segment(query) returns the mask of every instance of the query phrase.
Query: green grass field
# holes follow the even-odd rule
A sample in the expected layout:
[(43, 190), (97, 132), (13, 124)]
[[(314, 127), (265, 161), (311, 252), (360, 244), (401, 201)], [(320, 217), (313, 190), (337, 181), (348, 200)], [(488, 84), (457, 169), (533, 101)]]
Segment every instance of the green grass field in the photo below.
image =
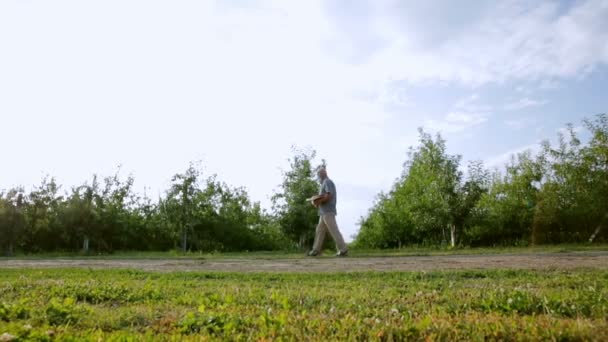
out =
[(178, 273), (161, 273), (126, 270), (109, 270), (97, 271), (82, 269), (14, 270), (1, 269), (0, 278), (0, 341), (39, 340), (262, 340), (305, 340), (310, 341), (333, 340), (384, 341), (407, 340), (598, 340), (608, 340), (608, 271), (592, 270), (560, 271), (479, 271), (431, 272), (306, 274), (253, 274), (184, 272)]

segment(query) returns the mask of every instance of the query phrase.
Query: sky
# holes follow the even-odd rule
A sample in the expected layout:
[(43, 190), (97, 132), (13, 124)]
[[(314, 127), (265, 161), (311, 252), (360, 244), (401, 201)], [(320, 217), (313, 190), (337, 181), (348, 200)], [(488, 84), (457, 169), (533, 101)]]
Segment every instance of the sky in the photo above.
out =
[(348, 241), (356, 234), (360, 217), (366, 215), (379, 191), (387, 191), (401, 173), (409, 147), (417, 144), (419, 126), (429, 133), (440, 133), (446, 139), (449, 153), (462, 155), (464, 167), (469, 160), (483, 160), (488, 167), (502, 167), (511, 154), (538, 147), (542, 139), (554, 139), (567, 122), (579, 127), (582, 120), (608, 110), (608, 0), (556, 1), (516, 0), (403, 1), (389, 0), (278, 1), (124, 0), (83, 1), (4, 0), (0, 2), (0, 135), (3, 147), (0, 168), (0, 189), (21, 185), (29, 189), (50, 174), (65, 188), (89, 181), (94, 173), (104, 177), (115, 173), (119, 165), (122, 176), (133, 174), (137, 191), (156, 197), (167, 189), (173, 174), (184, 171), (191, 161), (201, 161), (204, 176), (216, 174), (220, 181), (246, 188), (251, 198), (270, 209), (270, 196), (278, 187), (294, 146), (313, 149), (327, 161), (328, 172), (338, 188), (338, 225)]

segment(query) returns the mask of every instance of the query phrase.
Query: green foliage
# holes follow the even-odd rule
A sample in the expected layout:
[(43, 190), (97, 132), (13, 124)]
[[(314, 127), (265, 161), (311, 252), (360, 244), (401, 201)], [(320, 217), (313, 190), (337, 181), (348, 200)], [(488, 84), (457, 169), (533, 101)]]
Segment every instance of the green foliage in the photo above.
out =
[(458, 208), (459, 200), (459, 186), (462, 175), (458, 169), (461, 156), (447, 155), (445, 142), (439, 135), (435, 138), (420, 130), (420, 146), (416, 149), (410, 149), (407, 161), (404, 165), (404, 172), (394, 185), (392, 190), (387, 194), (380, 194), (377, 202), (370, 212), (369, 216), (362, 220), (360, 233), (357, 239), (357, 245), (368, 247), (400, 247), (407, 244), (439, 244), (447, 242), (449, 234), (448, 229), (449, 225), (454, 224), (458, 215), (458, 220), (462, 220), (462, 208)]
[(516, 244), (520, 242), (527, 242), (531, 234), (531, 228), (538, 191), (538, 187), (543, 176), (543, 171), (540, 163), (532, 158), (530, 152), (524, 152), (517, 155), (517, 159), (513, 158), (506, 168), (505, 175), (495, 173), (489, 191), (481, 196), (475, 208), (478, 214), (477, 225), (469, 233), (467, 238), (472, 245), (493, 245)]
[(274, 211), (279, 225), (284, 234), (300, 247), (311, 244), (314, 237), (314, 228), (318, 221), (318, 215), (317, 211), (306, 199), (318, 193), (319, 184), (316, 180), (316, 172), (317, 167), (313, 166), (314, 160), (316, 155), (316, 151), (300, 151), (294, 148), (295, 156), (289, 160), (290, 164), (290, 169), (283, 173), (283, 181), (278, 192), (275, 193), (272, 198)]
[(461, 245), (470, 244), (474, 239), (473, 228), (478, 220), (480, 211), (477, 206), (482, 197), (487, 194), (489, 190), (490, 178), (489, 171), (486, 169), (481, 161), (471, 161), (468, 166), (467, 178), (465, 182), (458, 185), (457, 191), (457, 195), (454, 199), (452, 210), (453, 218), (452, 228), (460, 230), (454, 234), (454, 241), (458, 238)]
[(274, 249), (281, 247), (284, 240), (278, 233), (278, 229), (272, 224), (268, 214), (263, 211), (258, 203), (251, 202), (244, 188), (232, 188), (226, 184), (217, 181), (215, 175), (202, 180), (201, 173), (192, 164), (184, 174), (178, 174), (174, 176), (172, 185), (161, 205), (161, 215), (173, 238), (180, 236), (182, 250), (221, 251), (253, 250)]
[(445, 272), (413, 272), (314, 274), (250, 274), (181, 272), (161, 273), (121, 270), (4, 270), (0, 275), (0, 287), (3, 291), (0, 303), (0, 335), (7, 334), (23, 340), (335, 340), (587, 340), (606, 340), (608, 329), (608, 275), (606, 271), (574, 270), (570, 271), (472, 270)]
[(80, 320), (79, 316), (86, 314), (87, 310), (79, 307), (75, 304), (75, 300), (71, 298), (66, 298), (63, 300), (59, 300), (52, 298), (47, 306), (45, 311), (46, 319), (49, 324), (53, 326), (58, 325), (75, 324)]
[(590, 136), (588, 144), (583, 145), (571, 125), (567, 126), (568, 138), (560, 134), (559, 146), (553, 149), (547, 141), (543, 145), (542, 157), (546, 160), (546, 170), (545, 179), (539, 194), (539, 204), (536, 208), (533, 229), (533, 238), (535, 243), (580, 242), (593, 239), (606, 240), (606, 229), (602, 232), (602, 226), (608, 224), (608, 169), (608, 115), (598, 115), (594, 120), (585, 120), (584, 125)]
[(216, 180), (215, 176), (203, 178), (200, 170), (192, 163), (185, 172), (174, 176), (171, 186), (164, 196), (155, 203), (147, 196), (141, 197), (133, 192), (134, 178), (130, 176), (123, 180), (118, 173), (99, 182), (97, 176), (61, 196), (55, 180), (46, 178), (27, 195), (20, 187), (0, 193), (0, 245), (5, 255), (12, 255), (16, 249), (26, 253), (37, 253), (49, 251), (79, 251), (85, 254), (100, 253), (110, 253), (117, 250), (168, 250), (182, 247), (182, 251), (221, 251), (272, 250), (285, 249), (289, 243), (271, 216), (263, 210), (257, 202), (251, 202), (245, 189), (231, 187)]
[[(379, 194), (373, 206), (360, 222), (361, 227), (354, 245), (364, 248), (391, 248), (407, 246), (485, 246), (599, 242), (608, 242), (608, 116), (601, 113), (590, 120), (584, 120), (581, 130), (569, 124), (556, 147), (545, 141), (539, 153), (523, 152), (513, 157), (503, 170), (490, 173), (481, 162), (471, 162), (466, 173), (460, 172), (460, 156), (448, 154), (445, 140), (438, 135), (434, 137), (420, 130), (419, 145), (410, 149), (401, 175), (388, 192)], [(90, 254), (129, 250), (156, 251), (180, 250), (184, 253), (195, 251), (211, 252), (225, 251), (283, 250), (310, 245), (318, 219), (317, 211), (305, 200), (319, 191), (316, 177), (315, 152), (295, 150), (278, 190), (272, 197), (272, 213), (265, 212), (258, 203), (252, 201), (244, 188), (228, 186), (213, 175), (204, 177), (201, 166), (193, 164), (173, 177), (169, 188), (156, 200), (133, 192), (134, 178), (115, 175), (103, 178), (93, 176), (91, 180), (69, 189), (62, 189), (53, 178), (46, 178), (28, 193), (21, 187), (0, 191), (0, 254), (10, 256), (16, 253), (75, 252)]]
[(5, 302), (0, 302), (0, 321), (10, 322), (11, 321), (28, 319), (30, 317), (29, 313), (30, 309), (25, 306), (21, 303), (9, 304), (3, 303)]
[(490, 175), (480, 162), (470, 163), (465, 182), (458, 170), (460, 157), (447, 155), (445, 142), (439, 135), (435, 139), (420, 130), (420, 145), (415, 149), (411, 149), (403, 173), (388, 194), (381, 193), (368, 215), (361, 220), (361, 228), (355, 245), (368, 248), (399, 247), (403, 245), (444, 245), (449, 238), (452, 247), (456, 244), (475, 246), (522, 245), (545, 243), (572, 243), (604, 241), (608, 238), (608, 176), (608, 115), (602, 114), (583, 122), (589, 137), (585, 145), (572, 125), (567, 126), (567, 138), (560, 134), (558, 148), (553, 148), (547, 141), (542, 144), (542, 151), (535, 155), (528, 151), (520, 153), (513, 157), (502, 172), (497, 171)]
[(5, 194), (0, 192), (0, 247), (4, 247), (5, 255), (10, 256), (12, 255), (19, 242), (19, 236), (23, 234), (26, 228), (26, 224), (25, 211), (26, 201), (23, 189), (17, 188), (9, 191)]

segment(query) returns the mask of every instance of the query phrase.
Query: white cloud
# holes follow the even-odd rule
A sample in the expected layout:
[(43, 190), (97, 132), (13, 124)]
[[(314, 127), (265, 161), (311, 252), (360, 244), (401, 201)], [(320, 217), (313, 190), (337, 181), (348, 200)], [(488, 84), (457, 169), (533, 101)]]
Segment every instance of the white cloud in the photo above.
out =
[(530, 107), (540, 106), (545, 104), (548, 102), (544, 100), (536, 100), (528, 98), (523, 98), (516, 101), (504, 105), (504, 110), (511, 111), (519, 110), (524, 109)]
[[(473, 85), (517, 79), (540, 79), (548, 77), (567, 77), (584, 75), (593, 69), (596, 64), (608, 64), (608, 8), (608, 0), (592, 0), (577, 2), (565, 10), (554, 2), (531, 2), (522, 0), (484, 3), (480, 6), (479, 2), (468, 3), (456, 2), (451, 3), (439, 2), (433, 3), (389, 1), (369, 2), (368, 10), (349, 13), (347, 6), (329, 12), (331, 17), (342, 11), (339, 19), (335, 19), (337, 25), (351, 34), (342, 36), (351, 40), (351, 46), (358, 46), (361, 54), (365, 56), (363, 65), (364, 73), (377, 79), (401, 79), (417, 82), (428, 80), (441, 81), (452, 81)], [(364, 27), (369, 33), (363, 38), (350, 26), (363, 19)], [(367, 37), (373, 37), (373, 41), (390, 42), (382, 45), (371, 45)], [(446, 23), (453, 24), (446, 29)]]
[(540, 90), (550, 90), (557, 89), (560, 87), (560, 83), (558, 81), (549, 79), (544, 79), (546, 80), (542, 80), (538, 86)]
[(522, 118), (518, 119), (509, 119), (504, 121), (505, 124), (510, 127), (514, 129), (520, 130), (524, 128), (526, 128), (536, 123), (536, 120), (532, 118)]
[(449, 133), (459, 132), (474, 127), (487, 121), (487, 117), (482, 114), (478, 114), (462, 112), (450, 112), (441, 120), (428, 120), (424, 126), (429, 129), (440, 132)]
[(487, 121), (489, 117), (489, 113), (494, 109), (491, 105), (480, 103), (480, 95), (477, 93), (473, 93), (456, 101), (449, 112), (440, 120), (432, 119), (426, 121), (423, 127), (436, 131), (446, 133), (451, 133), (460, 132), (481, 124)]
[(480, 98), (480, 94), (474, 93), (459, 100), (453, 105), (456, 110), (460, 110), (472, 112), (482, 112), (486, 113), (493, 110), (493, 106), (479, 102)]
[(386, 106), (403, 108), (404, 107), (409, 107), (413, 105), (413, 100), (404, 93), (402, 89), (397, 86), (393, 86), (392, 87), (390, 83), (386, 83), (380, 90), (376, 100), (380, 104)]

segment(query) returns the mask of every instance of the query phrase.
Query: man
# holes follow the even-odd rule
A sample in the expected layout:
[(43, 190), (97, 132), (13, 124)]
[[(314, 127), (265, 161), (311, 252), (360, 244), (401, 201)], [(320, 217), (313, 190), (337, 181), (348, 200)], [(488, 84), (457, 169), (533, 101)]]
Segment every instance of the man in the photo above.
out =
[(337, 212), (336, 208), (337, 198), (336, 187), (332, 180), (328, 178), (326, 168), (321, 168), (317, 174), (320, 180), (321, 184), (319, 195), (315, 196), (310, 199), (312, 205), (319, 209), (319, 222), (316, 228), (315, 238), (312, 250), (308, 254), (308, 256), (315, 256), (319, 255), (322, 249), (326, 233), (329, 232), (336, 244), (338, 252), (335, 256), (347, 256), (348, 252), (347, 247), (339, 230), (335, 219)]

